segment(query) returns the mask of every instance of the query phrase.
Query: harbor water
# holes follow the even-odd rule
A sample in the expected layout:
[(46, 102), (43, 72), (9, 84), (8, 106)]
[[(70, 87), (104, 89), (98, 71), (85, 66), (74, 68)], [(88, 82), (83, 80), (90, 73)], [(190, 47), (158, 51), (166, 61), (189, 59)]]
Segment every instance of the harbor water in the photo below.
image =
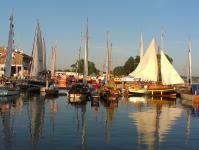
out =
[(155, 98), (135, 97), (126, 98), (122, 97), (116, 101), (107, 103), (102, 101), (88, 101), (83, 104), (75, 105), (69, 103), (66, 96), (52, 97), (47, 97), (39, 95), (28, 95), (24, 93), (16, 97), (1, 98), (0, 109), (0, 150), (26, 150), (30, 149), (37, 150), (42, 150), (46, 149), (51, 150), (63, 150), (67, 149), (72, 150), (87, 150), (100, 150), (105, 149), (109, 150), (114, 149), (114, 150), (145, 149), (149, 150), (156, 149), (198, 149), (199, 143), (199, 113), (197, 104), (193, 104), (182, 100), (178, 98), (176, 100)]

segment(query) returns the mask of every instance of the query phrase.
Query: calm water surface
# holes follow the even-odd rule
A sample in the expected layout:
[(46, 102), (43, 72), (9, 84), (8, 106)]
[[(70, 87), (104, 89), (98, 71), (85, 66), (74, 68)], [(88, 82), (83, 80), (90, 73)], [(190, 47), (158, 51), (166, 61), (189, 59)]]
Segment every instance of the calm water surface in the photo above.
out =
[(46, 149), (51, 150), (67, 149), (76, 150), (80, 149), (99, 150), (105, 149), (110, 150), (149, 149), (198, 149), (199, 143), (199, 113), (197, 108), (197, 104), (192, 105), (178, 99), (176, 100), (170, 100), (146, 98), (120, 98), (117, 102), (108, 104), (103, 102), (95, 103), (89, 101), (85, 104), (79, 105), (73, 105), (69, 104), (66, 96), (62, 96), (55, 98), (46, 98), (42, 96), (28, 96), (22, 93), (20, 97), (8, 98), (14, 101), (0, 103), (0, 150), (10, 150), (35, 149), (42, 150)]

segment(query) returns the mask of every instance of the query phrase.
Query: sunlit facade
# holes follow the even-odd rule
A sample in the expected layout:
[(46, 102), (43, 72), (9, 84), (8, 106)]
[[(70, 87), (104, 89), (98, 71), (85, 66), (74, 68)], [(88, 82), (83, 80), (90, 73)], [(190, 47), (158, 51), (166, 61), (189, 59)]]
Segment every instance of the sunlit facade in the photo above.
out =
[[(19, 78), (24, 78), (28, 76), (28, 72), (29, 66), (31, 59), (31, 57), (25, 54), (20, 50), (14, 50), (12, 54), (12, 63), (11, 72), (11, 76)], [(5, 64), (6, 52), (6, 48), (4, 47), (0, 47), (0, 75), (1, 77), (4, 76)]]

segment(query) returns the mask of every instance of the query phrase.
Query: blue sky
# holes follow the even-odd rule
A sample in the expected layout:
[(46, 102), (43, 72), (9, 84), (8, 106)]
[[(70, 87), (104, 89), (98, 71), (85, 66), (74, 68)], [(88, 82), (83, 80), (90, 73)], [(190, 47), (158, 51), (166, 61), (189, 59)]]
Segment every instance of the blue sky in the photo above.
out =
[(43, 37), (45, 38), (47, 47), (47, 57), (48, 63), (51, 52), (51, 47), (57, 45), (57, 68), (68, 68), (78, 57), (79, 40), (80, 32), (82, 32), (85, 36), (86, 22), (87, 15), (89, 19), (89, 60), (95, 62), (98, 69), (102, 69), (103, 64), (105, 63), (106, 51), (106, 31), (110, 32), (113, 45), (113, 66), (123, 65), (124, 63), (129, 57), (138, 55), (139, 46), (140, 32), (143, 32), (144, 42), (144, 48), (146, 49), (154, 36), (159, 43), (161, 30), (164, 30), (165, 34), (164, 45), (166, 53), (174, 59), (174, 65), (179, 73), (185, 75), (185, 70), (187, 62), (188, 39), (191, 37), (192, 43), (193, 75), (199, 75), (198, 62), (199, 64), (199, 22), (198, 18), (199, 10), (199, 1), (195, 0), (111, 0), (9, 0), (4, 1), (0, 1), (0, 45), (7, 45), (9, 23), (8, 19), (13, 9), (14, 9), (15, 38), (15, 47), (18, 48), (23, 49), (26, 54), (31, 54), (32, 47), (36, 23), (36, 20), (39, 19)]

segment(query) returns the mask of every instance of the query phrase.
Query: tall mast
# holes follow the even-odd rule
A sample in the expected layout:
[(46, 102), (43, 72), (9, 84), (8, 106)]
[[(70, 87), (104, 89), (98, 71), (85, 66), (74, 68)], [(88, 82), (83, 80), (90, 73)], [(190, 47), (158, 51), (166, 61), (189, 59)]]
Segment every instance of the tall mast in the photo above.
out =
[(161, 34), (161, 38), (160, 49), (161, 50), (163, 51), (164, 49), (164, 34), (162, 30)]
[(51, 76), (53, 77), (55, 75), (56, 63), (56, 47), (52, 47), (52, 58), (51, 71)]
[(76, 72), (78, 75), (78, 81), (79, 79), (79, 75), (78, 70), (81, 56), (82, 42), (82, 31), (80, 34), (80, 44), (79, 51), (78, 60), (76, 68)]
[(144, 50), (143, 39), (142, 33), (141, 31), (140, 40), (140, 62), (144, 54)]
[(165, 32), (161, 31), (160, 40), (160, 45), (158, 49), (158, 53), (157, 57), (158, 55), (157, 61), (158, 59), (158, 81), (162, 81), (161, 70), (161, 66), (162, 68), (161, 63), (161, 51), (164, 51), (164, 33)]
[(106, 63), (106, 83), (107, 83), (110, 77), (109, 78), (110, 74), (110, 54), (109, 41), (109, 33), (107, 30), (107, 56), (106, 60), (107, 58)]
[(6, 56), (5, 69), (5, 76), (9, 78), (10, 76), (11, 78), (11, 69), (12, 57), (12, 53), (14, 41), (13, 38), (14, 31), (13, 16), (13, 12), (9, 19), (10, 21), (9, 36), (8, 40), (8, 44), (6, 52)]
[(87, 83), (88, 69), (88, 16), (87, 18), (87, 26), (86, 33), (85, 46), (84, 61), (84, 68), (83, 81), (85, 85)]
[(111, 41), (110, 49), (109, 53), (111, 53), (109, 55), (110, 59), (109, 62), (110, 60), (109, 67), (109, 75), (110, 75), (112, 67), (112, 43)]
[(191, 84), (192, 84), (192, 51), (191, 53), (192, 49), (191, 40), (189, 40), (188, 51), (188, 66), (189, 64), (188, 69), (188, 83)]

